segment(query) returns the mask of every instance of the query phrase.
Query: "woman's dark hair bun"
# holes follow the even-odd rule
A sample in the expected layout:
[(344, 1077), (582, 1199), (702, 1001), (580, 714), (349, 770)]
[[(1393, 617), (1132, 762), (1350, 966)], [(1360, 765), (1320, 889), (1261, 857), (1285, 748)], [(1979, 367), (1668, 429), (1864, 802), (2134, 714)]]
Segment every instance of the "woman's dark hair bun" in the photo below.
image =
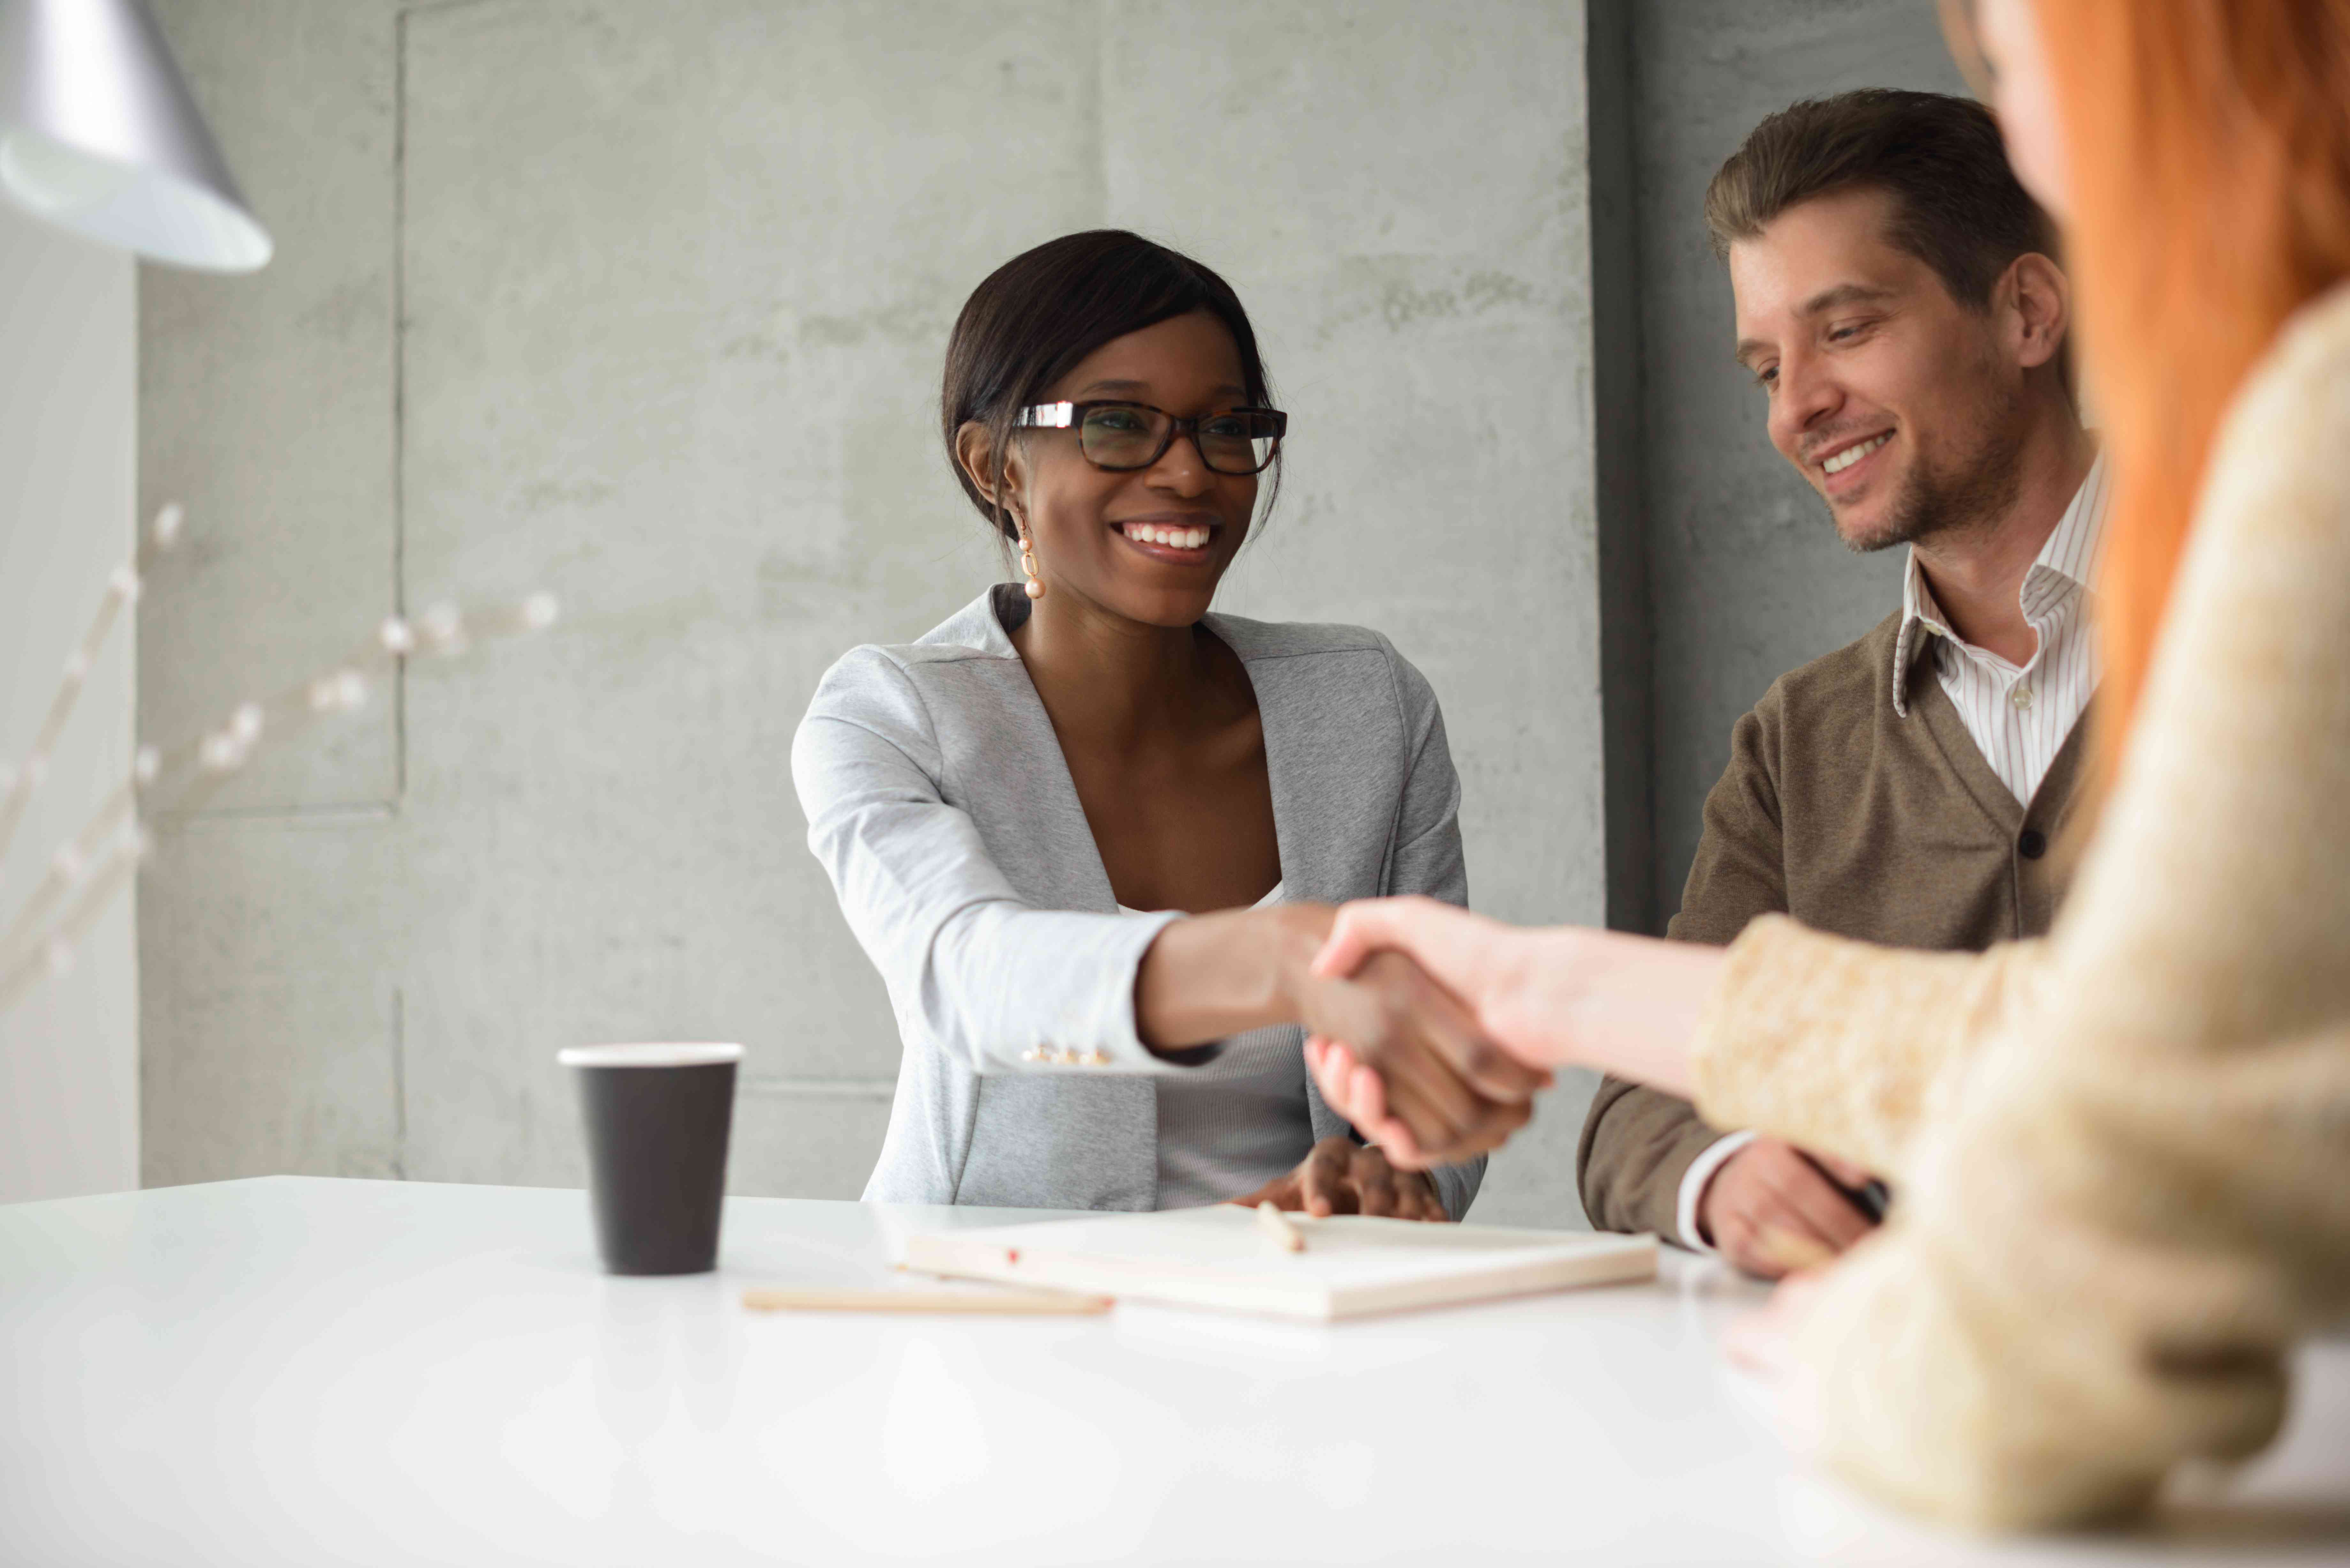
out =
[(999, 494), (1004, 454), (1017, 414), (1097, 348), (1117, 338), (1192, 311), (1206, 310), (1226, 326), (1237, 346), (1249, 403), (1270, 407), (1272, 397), (1253, 329), (1236, 294), (1220, 275), (1201, 264), (1128, 231), (1096, 230), (1065, 235), (1024, 253), (999, 267), (974, 290), (957, 318), (948, 346), (941, 404), (941, 427), (950, 463), (972, 504), (1007, 538), (1017, 529), (963, 469), (954, 452), (957, 432), (975, 421), (989, 430)]

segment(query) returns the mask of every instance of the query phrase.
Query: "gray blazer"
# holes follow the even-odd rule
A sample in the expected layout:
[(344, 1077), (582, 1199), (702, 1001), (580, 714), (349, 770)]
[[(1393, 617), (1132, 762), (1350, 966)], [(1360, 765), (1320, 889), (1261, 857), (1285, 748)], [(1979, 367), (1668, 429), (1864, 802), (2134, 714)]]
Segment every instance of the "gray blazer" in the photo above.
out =
[[(1143, 1211), (1157, 1206), (1157, 1076), (1187, 1070), (1155, 1055), (1138, 1038), (1133, 993), (1142, 953), (1177, 913), (1121, 914), (1047, 714), (1007, 633), (1030, 608), (1015, 587), (999, 585), (912, 645), (853, 649), (825, 674), (794, 742), (793, 770), (814, 853), (828, 873), (851, 929), (884, 978), (905, 1047), (887, 1137), (866, 1199)], [(1291, 899), (1326, 901), (1415, 891), (1465, 905), (1465, 874), (1456, 815), (1460, 793), (1435, 697), (1424, 679), (1378, 633), (1345, 627), (1265, 623), (1211, 614), (1205, 624), (1243, 659), (1260, 703), (1283, 880)], [(1482, 1178), (1483, 1159), (1434, 1173), (1450, 1214), (1464, 1214)], [(1347, 1130), (1308, 1078), (1311, 1119), (1317, 1139)]]

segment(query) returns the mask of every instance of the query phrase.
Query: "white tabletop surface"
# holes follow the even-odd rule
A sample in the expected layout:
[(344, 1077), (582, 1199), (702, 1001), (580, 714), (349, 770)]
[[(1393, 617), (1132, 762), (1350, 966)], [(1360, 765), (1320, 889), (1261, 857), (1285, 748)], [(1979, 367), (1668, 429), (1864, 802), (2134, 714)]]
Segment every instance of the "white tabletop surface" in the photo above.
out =
[(10, 1564), (708, 1564), (889, 1561), (993, 1563), (1419, 1562), (2012, 1563), (2350, 1561), (2350, 1345), (2329, 1342), (2304, 1354), (2299, 1404), (2285, 1440), (2246, 1472), (2142, 1534), (1981, 1545), (1914, 1528), (1809, 1475), (1777, 1441), (1764, 1392), (1720, 1355), (1722, 1325), (1762, 1296), (1713, 1264), (1674, 1255), (1660, 1282), (1322, 1326), (1126, 1305), (1104, 1318), (1008, 1319), (749, 1314), (739, 1302), (748, 1282), (884, 1283), (893, 1233), (1024, 1218), (1019, 1211), (731, 1199), (717, 1275), (638, 1281), (600, 1274), (580, 1192), (281, 1178), (0, 1208), (0, 1563)]

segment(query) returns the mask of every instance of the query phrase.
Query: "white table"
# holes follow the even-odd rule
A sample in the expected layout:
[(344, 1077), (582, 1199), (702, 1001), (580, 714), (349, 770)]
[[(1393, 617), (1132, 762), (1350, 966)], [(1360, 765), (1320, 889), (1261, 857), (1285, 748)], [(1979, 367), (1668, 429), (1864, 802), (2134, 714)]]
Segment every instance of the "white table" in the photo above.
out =
[(1018, 1320), (746, 1314), (738, 1297), (748, 1282), (880, 1282), (894, 1230), (1006, 1221), (1018, 1214), (789, 1200), (731, 1200), (720, 1274), (663, 1281), (607, 1279), (594, 1262), (584, 1196), (577, 1191), (275, 1179), (0, 1208), (0, 1562), (9, 1564), (740, 1563), (919, 1561), (1017, 1563), (1544, 1561), (1622, 1563), (2306, 1562), (2350, 1559), (2350, 1345), (2316, 1347), (2290, 1436), (2212, 1506), (2178, 1512), (2154, 1535), (1986, 1547), (1919, 1531), (1809, 1477), (1777, 1444), (1762, 1391), (1721, 1359), (1719, 1330), (1761, 1293), (1708, 1263), (1674, 1256), (1662, 1282), (1320, 1327), (1126, 1305), (1108, 1317)]

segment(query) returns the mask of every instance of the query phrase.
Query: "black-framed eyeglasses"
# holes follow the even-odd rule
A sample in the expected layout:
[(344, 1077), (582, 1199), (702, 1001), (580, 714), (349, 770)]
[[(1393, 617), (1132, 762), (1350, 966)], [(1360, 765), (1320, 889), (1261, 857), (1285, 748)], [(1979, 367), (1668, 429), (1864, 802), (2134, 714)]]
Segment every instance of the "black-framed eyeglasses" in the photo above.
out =
[(1064, 401), (1037, 404), (1023, 410), (1014, 422), (1016, 428), (1076, 429), (1082, 454), (1097, 467), (1117, 472), (1148, 469), (1164, 455), (1179, 435), (1190, 435), (1209, 469), (1227, 474), (1253, 474), (1265, 469), (1276, 455), (1286, 427), (1286, 413), (1268, 409), (1241, 407), (1185, 420), (1149, 405), (1125, 401)]

